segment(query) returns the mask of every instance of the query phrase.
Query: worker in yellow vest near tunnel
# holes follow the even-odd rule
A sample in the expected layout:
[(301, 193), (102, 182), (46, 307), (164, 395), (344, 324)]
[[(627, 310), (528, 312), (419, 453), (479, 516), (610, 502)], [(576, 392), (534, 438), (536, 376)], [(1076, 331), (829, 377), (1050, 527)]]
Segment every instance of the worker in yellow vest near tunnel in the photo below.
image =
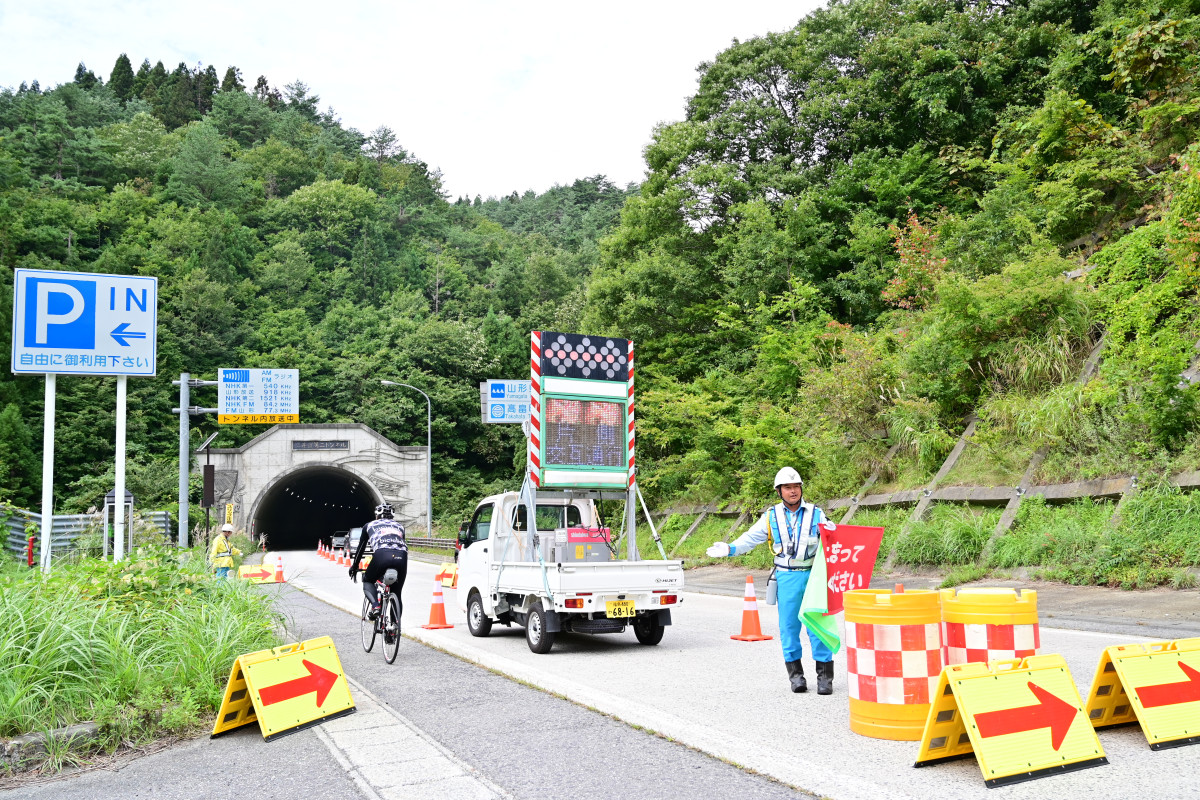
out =
[(241, 556), (242, 552), (231, 545), (230, 536), (234, 529), (232, 524), (227, 523), (222, 526), (219, 534), (215, 537), (210, 554), (210, 560), (215, 568), (217, 578), (226, 579), (234, 565), (233, 556)]

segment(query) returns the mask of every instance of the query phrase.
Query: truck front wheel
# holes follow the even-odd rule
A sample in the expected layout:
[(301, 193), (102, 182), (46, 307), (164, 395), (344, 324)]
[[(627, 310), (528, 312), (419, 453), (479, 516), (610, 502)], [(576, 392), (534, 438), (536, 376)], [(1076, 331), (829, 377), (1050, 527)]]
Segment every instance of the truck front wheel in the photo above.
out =
[(492, 626), (492, 621), (484, 611), (479, 593), (473, 591), (469, 597), (467, 615), (468, 629), (472, 636), (479, 637), (484, 637), (489, 634)]
[(666, 628), (659, 622), (656, 614), (635, 617), (632, 626), (638, 642), (644, 645), (657, 645), (662, 639)]
[(534, 603), (527, 613), (525, 623), (527, 643), (531, 651), (537, 654), (544, 654), (549, 653), (553, 645), (555, 634), (547, 630), (546, 614), (540, 601)]

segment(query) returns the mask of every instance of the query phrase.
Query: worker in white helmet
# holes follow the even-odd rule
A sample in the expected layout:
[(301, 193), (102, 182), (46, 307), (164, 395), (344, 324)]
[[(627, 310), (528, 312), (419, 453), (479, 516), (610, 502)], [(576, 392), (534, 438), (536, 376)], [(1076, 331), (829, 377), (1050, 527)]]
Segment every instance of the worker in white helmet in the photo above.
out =
[[(802, 653), (800, 612), (802, 599), (809, 580), (813, 563), (821, 552), (820, 525), (824, 518), (822, 510), (803, 500), (803, 480), (793, 467), (783, 467), (775, 476), (774, 484), (782, 502), (766, 509), (757, 522), (732, 543), (717, 542), (706, 551), (711, 558), (745, 554), (768, 539), (775, 555), (773, 577), (777, 582), (777, 601), (781, 643), (791, 690), (799, 694), (808, 690), (801, 662)], [(833, 666), (831, 649), (810, 628), (808, 633), (816, 668), (818, 695), (832, 694)]]
[(234, 531), (233, 525), (227, 523), (222, 526), (219, 533), (215, 538), (210, 553), (210, 559), (215, 569), (217, 578), (223, 579), (228, 577), (234, 565), (234, 556), (239, 556), (243, 553), (231, 544), (230, 537)]

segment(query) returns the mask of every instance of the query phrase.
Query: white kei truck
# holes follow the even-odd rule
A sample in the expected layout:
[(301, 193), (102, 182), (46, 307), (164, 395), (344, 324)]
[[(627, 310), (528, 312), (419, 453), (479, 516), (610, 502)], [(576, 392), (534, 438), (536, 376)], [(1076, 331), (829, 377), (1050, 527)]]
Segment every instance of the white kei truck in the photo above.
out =
[[(535, 654), (549, 653), (559, 632), (596, 634), (624, 632), (629, 626), (642, 645), (658, 645), (671, 621), (671, 609), (683, 601), (684, 573), (682, 561), (640, 559), (633, 534), (614, 544), (610, 530), (602, 525), (594, 500), (620, 498), (632, 503), (631, 493), (578, 489), (532, 491), (527, 484), (522, 490), (487, 497), (479, 502), (470, 521), (462, 524), (459, 534), (457, 605), (466, 612), (470, 634), (477, 637), (487, 636), (494, 622), (524, 625), (528, 646)], [(527, 525), (532, 507), (534, 526)], [(617, 558), (623, 546), (626, 558)]]

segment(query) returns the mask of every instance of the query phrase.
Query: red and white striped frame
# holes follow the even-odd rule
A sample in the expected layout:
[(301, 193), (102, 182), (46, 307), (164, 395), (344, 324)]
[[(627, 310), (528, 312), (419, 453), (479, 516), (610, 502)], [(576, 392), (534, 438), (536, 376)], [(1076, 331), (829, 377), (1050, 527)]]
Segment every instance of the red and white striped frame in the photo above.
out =
[(540, 410), (541, 371), (540, 367), (541, 355), (541, 333), (537, 331), (531, 331), (531, 376), (530, 409), (527, 458), (529, 477), (534, 487), (540, 487), (541, 466), (540, 461)]
[(635, 461), (635, 426), (634, 403), (634, 348), (632, 340), (629, 340), (628, 351), (627, 406), (627, 441), (628, 461), (627, 486), (632, 486), (635, 481), (636, 466)]
[(848, 693), (851, 698), (864, 701), (897, 705), (917, 705), (930, 703), (943, 666), (940, 623), (893, 625), (845, 622), (845, 642), (847, 657)]

